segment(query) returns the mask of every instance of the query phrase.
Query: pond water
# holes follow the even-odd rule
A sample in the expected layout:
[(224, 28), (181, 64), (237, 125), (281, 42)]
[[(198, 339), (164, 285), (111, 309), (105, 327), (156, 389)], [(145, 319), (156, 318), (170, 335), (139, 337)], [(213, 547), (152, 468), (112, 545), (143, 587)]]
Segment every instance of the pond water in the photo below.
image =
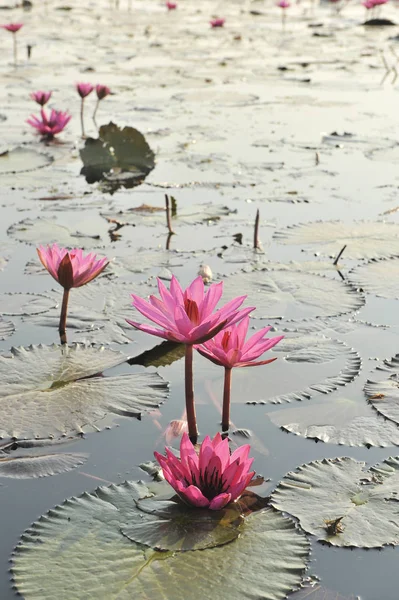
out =
[[(139, 0), (116, 7), (106, 1), (64, 4), (50, 0), (29, 10), (1, 5), (1, 22), (24, 22), (18, 35), (19, 64), (13, 68), (11, 34), (2, 30), (0, 63), (1, 133), (0, 316), (16, 325), (0, 331), (0, 352), (7, 355), (11, 347), (58, 343), (57, 322), (59, 295), (56, 283), (39, 268), (35, 246), (53, 241), (86, 248), (115, 259), (105, 276), (80, 291), (72, 289), (69, 310), (69, 341), (105, 344), (131, 358), (155, 346), (157, 339), (121, 326), (124, 316), (132, 318), (129, 292), (145, 296), (155, 289), (155, 277), (175, 274), (185, 286), (197, 275), (200, 264), (209, 264), (217, 281), (225, 278), (226, 294), (248, 294), (250, 303), (258, 307), (251, 325), (256, 329), (269, 324), (287, 337), (273, 365), (233, 373), (232, 411), (233, 430), (250, 430), (250, 439), (233, 434), (234, 443), (251, 443), (257, 472), (269, 480), (262, 489), (267, 495), (289, 471), (316, 459), (348, 456), (372, 465), (398, 454), (399, 430), (392, 420), (385, 427), (365, 398), (364, 383), (375, 376), (376, 367), (399, 353), (397, 260), (399, 249), (397, 93), (393, 69), (384, 82), (383, 56), (390, 69), (396, 67), (397, 27), (363, 27), (364, 7), (350, 1), (338, 15), (328, 4), (317, 5), (303, 0), (289, 8), (283, 31), (278, 8), (266, 0), (221, 3), (185, 1), (171, 12), (156, 0)], [(121, 417), (95, 425), (99, 428), (54, 449), (88, 454), (87, 463), (69, 472), (40, 479), (1, 479), (0, 599), (14, 599), (9, 572), (11, 554), (22, 533), (43, 514), (66, 499), (107, 483), (150, 478), (138, 467), (165, 446), (164, 431), (170, 421), (184, 418), (183, 360), (157, 370), (170, 384), (170, 395), (160, 408), (138, 419)], [(138, 128), (155, 154), (156, 165), (139, 187), (107, 191), (99, 184), (89, 185), (81, 174), (79, 100), (73, 85), (80, 80), (108, 85), (113, 93), (101, 102), (96, 121)], [(366, 550), (328, 547), (313, 540), (308, 574), (320, 577), (323, 586), (347, 599), (398, 600), (398, 548)], [(197, 355), (195, 359), (195, 388), (200, 435), (213, 435), (220, 429), (223, 371)], [(57, 143), (44, 145), (24, 121), (37, 110), (28, 93), (40, 89), (53, 91), (50, 107), (70, 111), (73, 117)], [(163, 208), (165, 192), (176, 199), (175, 233), (166, 252), (167, 228), (157, 213), (143, 215), (127, 211), (144, 204)], [(155, 368), (124, 363), (106, 372), (110, 375), (155, 372)], [(252, 248), (254, 219), (259, 208), (262, 252), (254, 255)], [(305, 433), (313, 425), (333, 427), (326, 444)], [(91, 137), (98, 135), (90, 117), (96, 103), (91, 95), (86, 100), (86, 131)], [(398, 20), (397, 3), (382, 7), (381, 16)], [(226, 17), (225, 27), (213, 30), (208, 24), (212, 16)], [(107, 218), (128, 222), (116, 232)], [(359, 416), (369, 419), (368, 425), (350, 428)], [(331, 263), (345, 244), (338, 271)], [(32, 45), (31, 59), (26, 59), (26, 44)], [(254, 263), (260, 269), (251, 280)]]

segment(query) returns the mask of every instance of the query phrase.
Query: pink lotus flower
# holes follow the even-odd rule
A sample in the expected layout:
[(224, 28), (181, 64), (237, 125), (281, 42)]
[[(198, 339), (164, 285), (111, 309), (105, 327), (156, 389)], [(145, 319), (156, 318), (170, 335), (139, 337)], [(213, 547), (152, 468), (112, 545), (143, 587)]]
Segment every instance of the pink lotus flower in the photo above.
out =
[(12, 33), (15, 33), (19, 31), (23, 26), (23, 24), (21, 23), (8, 23), (10, 24), (0, 25), (0, 27)]
[(129, 324), (140, 330), (165, 339), (190, 345), (202, 343), (211, 338), (223, 328), (238, 321), (251, 312), (254, 307), (237, 310), (245, 300), (246, 296), (240, 296), (232, 300), (215, 312), (213, 312), (222, 295), (223, 283), (213, 284), (205, 291), (204, 284), (201, 276), (197, 277), (184, 292), (176, 279), (173, 275), (169, 291), (159, 278), (158, 287), (161, 299), (151, 295), (148, 302), (136, 295), (132, 294), (133, 305), (141, 314), (163, 328), (159, 329), (127, 319)]
[(246, 445), (240, 447), (230, 455), (228, 439), (223, 440), (219, 432), (212, 441), (208, 435), (202, 443), (198, 456), (187, 434), (183, 433), (180, 447), (180, 460), (166, 447), (166, 457), (154, 451), (154, 455), (161, 467), (165, 478), (185, 503), (196, 507), (207, 508), (211, 510), (220, 510), (229, 503), (239, 498), (252, 479), (255, 473), (250, 471), (253, 460), (248, 458), (250, 446)]
[(177, 8), (177, 4), (178, 3), (169, 1), (165, 3), (168, 10), (175, 10)]
[(85, 98), (87, 96), (93, 91), (94, 87), (94, 86), (89, 83), (80, 83), (76, 84), (76, 89), (81, 98)]
[(32, 92), (30, 95), (31, 99), (38, 103), (39, 105), (44, 106), (49, 100), (53, 92), (37, 91), (36, 92)]
[(286, 0), (280, 0), (277, 4), (277, 6), (283, 9), (286, 9), (290, 7), (291, 6), (289, 2)]
[(58, 133), (62, 132), (71, 119), (71, 115), (66, 112), (59, 111), (52, 109), (51, 112), (50, 117), (48, 117), (43, 107), (41, 110), (41, 119), (33, 115), (26, 122), (36, 129), (40, 134), (48, 139), (52, 139)]
[(40, 246), (37, 251), (40, 261), (47, 270), (58, 283), (67, 290), (85, 285), (95, 278), (104, 270), (108, 263), (108, 258), (97, 259), (96, 255), (92, 253), (85, 256), (81, 249), (73, 249), (69, 251), (64, 248), (59, 248), (55, 242), (52, 246), (48, 245), (47, 248)]
[(257, 358), (276, 345), (285, 336), (279, 336), (271, 338), (266, 338), (267, 333), (270, 331), (271, 327), (267, 327), (262, 329), (245, 341), (248, 332), (249, 322), (249, 317), (244, 317), (238, 324), (230, 326), (220, 332), (212, 339), (199, 346), (195, 346), (199, 353), (216, 364), (230, 369), (236, 367), (250, 367), (268, 364), (276, 360), (276, 358), (260, 361), (256, 361)]
[(111, 93), (111, 92), (110, 88), (104, 85), (98, 84), (97, 84), (95, 90), (96, 88), (96, 92), (98, 100), (101, 100)]
[(212, 28), (219, 28), (224, 26), (225, 22), (225, 18), (215, 18), (210, 21), (210, 24)]

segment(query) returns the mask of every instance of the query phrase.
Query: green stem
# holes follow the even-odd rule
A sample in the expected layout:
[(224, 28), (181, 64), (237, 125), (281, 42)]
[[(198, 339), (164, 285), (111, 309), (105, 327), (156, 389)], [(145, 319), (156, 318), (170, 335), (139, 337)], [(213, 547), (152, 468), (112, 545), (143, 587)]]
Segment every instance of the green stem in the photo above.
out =
[(185, 388), (186, 410), (188, 426), (188, 436), (194, 445), (197, 441), (198, 435), (194, 399), (193, 376), (193, 346), (189, 344), (186, 344), (185, 355)]
[(82, 134), (82, 138), (85, 138), (84, 123), (84, 98), (81, 98), (81, 109), (80, 113), (81, 123)]
[(230, 422), (230, 412), (231, 390), (231, 381), (232, 369), (225, 367), (224, 380), (223, 404), (222, 415), (222, 431), (225, 432), (229, 430)]
[(67, 344), (66, 329), (66, 322), (68, 305), (69, 295), (70, 289), (64, 289), (62, 304), (61, 311), (59, 326), (59, 330), (60, 340), (62, 345)]

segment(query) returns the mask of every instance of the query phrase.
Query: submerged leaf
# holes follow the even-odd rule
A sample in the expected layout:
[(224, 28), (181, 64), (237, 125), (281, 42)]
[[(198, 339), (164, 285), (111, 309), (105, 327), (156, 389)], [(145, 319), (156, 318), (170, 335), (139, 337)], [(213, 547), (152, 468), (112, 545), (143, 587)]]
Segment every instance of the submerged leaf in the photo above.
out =
[(300, 272), (291, 272), (276, 270), (259, 269), (249, 272), (240, 272), (227, 277), (224, 281), (224, 293), (223, 298), (228, 300), (237, 296), (237, 290), (244, 290), (248, 296), (247, 303), (256, 307), (254, 314), (257, 318), (268, 319), (278, 318), (291, 319), (334, 316), (358, 310), (364, 303), (364, 297), (351, 286), (340, 281), (326, 278), (318, 275)]
[(59, 437), (91, 430), (99, 430), (111, 424), (116, 415), (140, 417), (141, 413), (157, 408), (167, 396), (168, 384), (156, 373), (124, 375), (109, 377), (94, 377), (105, 370), (125, 362), (126, 358), (119, 352), (77, 344), (70, 346), (36, 346), (13, 348), (11, 357), (0, 356), (0, 378), (2, 382), (0, 390), (0, 437), (17, 439), (48, 438)]
[(292, 521), (270, 508), (256, 513), (246, 518), (239, 538), (221, 547), (189, 552), (159, 552), (130, 541), (120, 530), (129, 527), (138, 499), (149, 496), (149, 490), (141, 483), (126, 482), (122, 485), (98, 488), (95, 492), (68, 500), (37, 521), (23, 536), (14, 553), (12, 571), (13, 579), (19, 593), (26, 599), (55, 600), (80, 600), (85, 597), (152, 600), (198, 600), (198, 591), (203, 598), (210, 598), (218, 590), (223, 590), (223, 595), (231, 600), (248, 600), (259, 596), (267, 600), (282, 600), (294, 588), (300, 586), (309, 556), (309, 542)]
[(335, 256), (345, 244), (345, 258), (351, 259), (376, 258), (399, 255), (399, 225), (391, 223), (379, 222), (365, 222), (345, 223), (338, 221), (318, 221), (291, 226), (277, 232), (274, 237), (282, 244), (296, 244), (307, 247), (305, 249), (319, 252), (325, 256)]
[(305, 531), (332, 545), (368, 548), (381, 547), (388, 544), (399, 545), (399, 524), (397, 519), (399, 492), (399, 457), (391, 457), (366, 471), (364, 462), (359, 462), (351, 458), (345, 457), (311, 462), (301, 466), (295, 471), (287, 474), (271, 496), (271, 502), (274, 507), (296, 517)]
[(87, 459), (87, 455), (83, 454), (67, 454), (58, 453), (54, 454), (2, 458), (0, 457), (0, 477), (4, 477), (22, 479), (44, 477), (60, 473), (69, 471), (78, 466), (83, 464)]

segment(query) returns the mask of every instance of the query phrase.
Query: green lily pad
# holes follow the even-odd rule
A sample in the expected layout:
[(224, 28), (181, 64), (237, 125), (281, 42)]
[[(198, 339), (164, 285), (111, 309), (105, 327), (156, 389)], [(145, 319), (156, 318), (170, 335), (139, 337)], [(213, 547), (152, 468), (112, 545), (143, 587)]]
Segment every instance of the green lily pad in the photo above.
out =
[(365, 265), (356, 268), (349, 273), (350, 281), (355, 285), (362, 288), (367, 292), (374, 294), (379, 297), (388, 298), (399, 299), (399, 259), (396, 257), (391, 259), (383, 259), (371, 261)]
[(188, 551), (210, 548), (223, 545), (230, 542), (238, 537), (243, 520), (238, 505), (233, 505), (221, 511), (213, 511), (188, 507), (181, 502), (176, 502), (165, 500), (144, 499), (137, 502), (138, 510), (131, 515), (130, 523), (121, 529), (122, 533), (131, 540), (157, 550)]
[(164, 341), (150, 350), (146, 351), (139, 355), (129, 359), (128, 363), (132, 365), (141, 365), (147, 367), (149, 366), (160, 367), (168, 366), (174, 362), (183, 358), (185, 354), (185, 345), (180, 343), (169, 341)]
[(255, 306), (254, 317), (271, 320), (275, 318), (294, 319), (334, 316), (351, 312), (359, 309), (364, 303), (364, 297), (353, 287), (343, 282), (312, 274), (300, 272), (291, 272), (276, 270), (261, 269), (248, 272), (240, 272), (227, 277), (224, 281), (224, 290), (223, 299), (229, 300), (237, 296), (239, 289), (248, 295), (247, 304)]
[[(301, 583), (309, 556), (309, 541), (291, 520), (270, 508), (254, 513), (245, 519), (240, 536), (230, 543), (219, 547), (187, 552), (160, 552), (129, 540), (120, 530), (130, 526), (133, 513), (137, 511), (136, 501), (149, 495), (149, 491), (143, 483), (126, 482), (120, 485), (99, 488), (92, 493), (68, 500), (37, 521), (23, 535), (13, 555), (12, 577), (17, 590), (25, 599), (50, 600), (80, 600), (84, 598), (115, 598), (127, 600), (134, 597), (143, 600), (198, 600), (198, 591), (204, 599), (212, 597), (217, 590), (232, 600), (246, 600), (261, 597), (267, 600), (280, 600)], [(242, 574), (245, 563), (245, 578)]]
[(132, 127), (126, 127), (122, 128), (111, 122), (100, 127), (98, 139), (88, 138), (85, 142), (84, 148), (80, 150), (80, 156), (84, 165), (80, 173), (85, 176), (88, 183), (92, 183), (106, 180), (112, 189), (117, 189), (121, 186), (130, 188), (140, 184), (155, 166), (155, 156), (142, 133)]
[(290, 226), (275, 233), (274, 238), (284, 244), (295, 244), (305, 248), (310, 251), (318, 252), (324, 256), (334, 256), (346, 245), (344, 258), (353, 259), (375, 258), (387, 257), (399, 254), (399, 225), (391, 223), (379, 222), (365, 222), (345, 223), (338, 221), (317, 221), (304, 224)]
[(274, 507), (296, 517), (305, 531), (316, 536), (319, 541), (323, 541), (335, 546), (347, 546), (365, 548), (375, 548), (390, 544), (395, 545), (399, 544), (399, 524), (397, 519), (399, 492), (399, 457), (389, 458), (381, 463), (366, 470), (364, 462), (359, 462), (351, 458), (345, 457), (311, 462), (286, 475), (271, 496), (271, 502)]
[(39, 478), (53, 475), (69, 471), (78, 466), (83, 464), (87, 459), (87, 455), (72, 453), (67, 454), (61, 453), (51, 454), (2, 458), (0, 453), (0, 477), (14, 478), (18, 479)]
[(54, 346), (36, 346), (12, 348), (10, 357), (0, 355), (0, 378), (2, 382), (0, 393), (0, 437), (17, 439), (56, 438), (92, 430), (100, 430), (111, 424), (117, 415), (139, 417), (142, 412), (153, 410), (160, 405), (167, 395), (168, 385), (157, 373), (119, 375), (111, 377), (95, 376), (126, 361), (126, 357), (119, 353), (102, 347), (98, 348), (76, 344), (69, 346)]
[(368, 400), (377, 412), (387, 418), (399, 425), (399, 355), (397, 355), (390, 360), (386, 360), (383, 364), (378, 367), (374, 374), (375, 378), (366, 382), (364, 389)]

